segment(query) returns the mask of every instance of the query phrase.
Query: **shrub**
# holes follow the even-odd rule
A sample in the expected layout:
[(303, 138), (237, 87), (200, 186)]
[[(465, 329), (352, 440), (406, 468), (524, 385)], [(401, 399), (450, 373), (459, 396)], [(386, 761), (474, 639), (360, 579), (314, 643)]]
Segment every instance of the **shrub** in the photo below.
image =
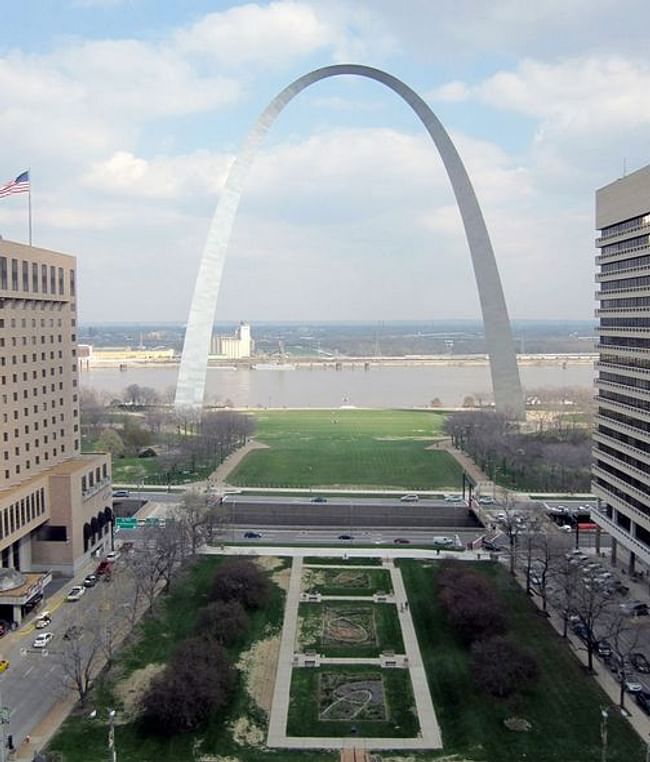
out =
[(215, 573), (210, 599), (214, 601), (238, 601), (245, 609), (255, 609), (263, 607), (270, 598), (272, 586), (266, 575), (252, 561), (237, 559), (222, 564)]
[(169, 736), (193, 730), (200, 726), (210, 714), (224, 707), (231, 698), (237, 675), (222, 647), (213, 641), (198, 637), (185, 640), (177, 649), (165, 670), (154, 679), (140, 703), (142, 722), (148, 730), (159, 735)]
[(224, 646), (229, 646), (243, 639), (249, 629), (250, 621), (242, 605), (236, 600), (226, 601), (218, 600), (201, 609), (198, 620), (198, 633), (212, 638)]
[(489, 639), (474, 643), (471, 650), (472, 660), (471, 669), (475, 679), (480, 687), (493, 696), (501, 698), (507, 697), (518, 690), (522, 690), (538, 676), (538, 667), (532, 655), (514, 642), (504, 637), (494, 637)]

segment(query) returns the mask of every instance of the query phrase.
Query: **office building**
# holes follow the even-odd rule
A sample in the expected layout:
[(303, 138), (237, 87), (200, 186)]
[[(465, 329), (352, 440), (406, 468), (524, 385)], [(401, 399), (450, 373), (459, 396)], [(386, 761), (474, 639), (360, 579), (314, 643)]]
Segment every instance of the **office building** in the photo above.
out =
[[(105, 454), (81, 454), (78, 393), (76, 263), (73, 257), (0, 239), (0, 566), (33, 573), (52, 571), (72, 573), (94, 552), (108, 544), (112, 521), (112, 507), (110, 477), (110, 457)], [(12, 603), (14, 622), (24, 613), (23, 604)], [(7, 618), (2, 597), (5, 593), (0, 591), (0, 618)], [(7, 591), (9, 599), (15, 600), (17, 590)], [(34, 593), (33, 579), (25, 593)]]
[(594, 521), (612, 537), (612, 560), (616, 561), (620, 545), (626, 549), (625, 557), (632, 573), (638, 561), (650, 566), (650, 165), (599, 189), (596, 194), (596, 225), (599, 230), (597, 263), (598, 335), (597, 390), (593, 442), (593, 492), (599, 499), (601, 510), (594, 515)]

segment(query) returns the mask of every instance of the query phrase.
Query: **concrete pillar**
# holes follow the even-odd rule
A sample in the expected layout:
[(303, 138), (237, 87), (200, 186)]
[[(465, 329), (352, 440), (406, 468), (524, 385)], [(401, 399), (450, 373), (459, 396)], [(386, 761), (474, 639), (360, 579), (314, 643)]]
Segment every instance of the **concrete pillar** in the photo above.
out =
[(636, 557), (634, 552), (630, 551), (629, 557), (628, 568), (628, 573), (631, 577), (634, 574), (635, 570), (635, 563)]
[(22, 609), (20, 605), (13, 605), (13, 621), (18, 625), (20, 625), (22, 621)]
[(602, 531), (600, 526), (597, 525), (595, 532), (595, 549), (597, 554), (599, 555), (601, 551), (601, 535)]
[(612, 566), (616, 566), (617, 556), (617, 540), (614, 538), (612, 538), (611, 545), (611, 562)]

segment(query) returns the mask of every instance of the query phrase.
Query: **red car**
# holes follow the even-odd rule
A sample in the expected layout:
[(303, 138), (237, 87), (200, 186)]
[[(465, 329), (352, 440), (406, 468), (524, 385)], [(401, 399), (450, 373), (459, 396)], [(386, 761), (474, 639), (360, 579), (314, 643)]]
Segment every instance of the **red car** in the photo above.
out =
[(112, 567), (112, 563), (107, 560), (102, 560), (98, 566), (95, 572), (96, 576), (110, 575)]

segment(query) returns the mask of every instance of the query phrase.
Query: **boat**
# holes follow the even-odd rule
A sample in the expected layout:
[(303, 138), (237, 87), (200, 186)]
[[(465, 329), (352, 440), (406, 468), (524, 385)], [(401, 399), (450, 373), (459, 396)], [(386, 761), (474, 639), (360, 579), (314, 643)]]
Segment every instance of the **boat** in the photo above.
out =
[(289, 363), (259, 363), (251, 366), (253, 370), (258, 370), (291, 371), (296, 370), (296, 365)]

